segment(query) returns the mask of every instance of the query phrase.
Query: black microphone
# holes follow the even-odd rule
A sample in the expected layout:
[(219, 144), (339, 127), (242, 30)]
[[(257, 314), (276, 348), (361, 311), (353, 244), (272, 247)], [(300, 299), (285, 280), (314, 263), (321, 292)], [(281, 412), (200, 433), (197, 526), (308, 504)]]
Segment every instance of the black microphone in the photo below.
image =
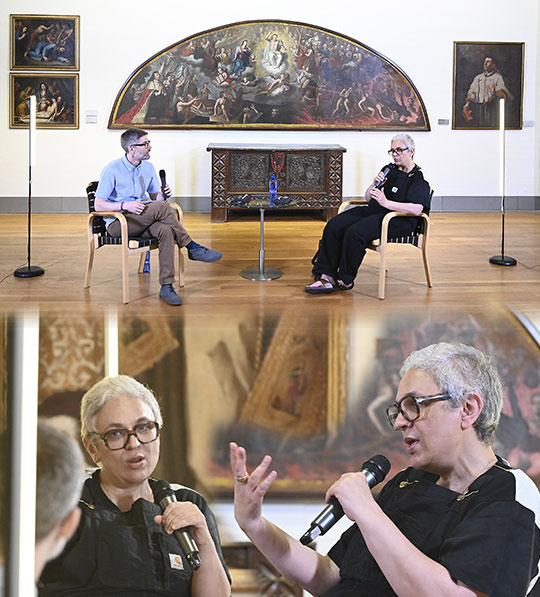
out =
[[(319, 535), (323, 535), (339, 520), (343, 517), (344, 513), (343, 508), (335, 496), (332, 496), (330, 502), (312, 522), (309, 530), (299, 539), (303, 545), (307, 545), (316, 539)], [(372, 488), (383, 480), (388, 473), (391, 467), (389, 460), (384, 455), (375, 455), (363, 464), (360, 471), (364, 474), (367, 480), (369, 487)]]
[(377, 181), (373, 186), (373, 188), (378, 189), (384, 184), (388, 174), (390, 171), (394, 166), (392, 165), (387, 165), (383, 170), (383, 177), (384, 177), (382, 181)]
[[(198, 548), (188, 528), (184, 528), (173, 531), (187, 559), (195, 571), (198, 570), (201, 564)], [(159, 504), (160, 508), (164, 511), (168, 504), (177, 501), (176, 496), (169, 483), (164, 480), (160, 480), (153, 485), (154, 500)]]
[(165, 193), (166, 179), (166, 174), (164, 169), (159, 170), (159, 175), (161, 182), (161, 190), (165, 201), (166, 199), (167, 201), (167, 197)]

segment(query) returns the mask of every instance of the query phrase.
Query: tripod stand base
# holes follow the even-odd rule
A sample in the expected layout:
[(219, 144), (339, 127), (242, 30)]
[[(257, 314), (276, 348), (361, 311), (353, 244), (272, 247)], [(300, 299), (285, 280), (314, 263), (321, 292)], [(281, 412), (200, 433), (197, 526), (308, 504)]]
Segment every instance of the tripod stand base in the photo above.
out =
[(45, 270), (38, 266), (23, 266), (15, 270), (14, 275), (15, 277), (26, 278), (30, 278), (39, 276), (44, 274)]
[(489, 260), (489, 262), (496, 265), (507, 266), (513, 266), (517, 265), (517, 261), (513, 258), (508, 256), (502, 255), (498, 255), (496, 256), (492, 256)]
[(240, 275), (245, 278), (254, 281), (270, 281), (278, 278), (282, 276), (283, 272), (279, 270), (272, 268), (264, 268), (262, 272), (259, 267), (251, 267), (243, 270)]

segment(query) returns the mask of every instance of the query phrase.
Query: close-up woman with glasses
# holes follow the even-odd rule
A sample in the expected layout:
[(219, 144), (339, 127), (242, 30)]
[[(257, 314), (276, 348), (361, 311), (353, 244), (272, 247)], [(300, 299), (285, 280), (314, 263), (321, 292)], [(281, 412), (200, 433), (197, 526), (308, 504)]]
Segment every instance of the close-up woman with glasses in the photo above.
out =
[(394, 162), (383, 167), (366, 190), (365, 197), (367, 204), (349, 209), (332, 218), (325, 226), (318, 251), (313, 261), (314, 282), (305, 287), (305, 291), (310, 294), (327, 294), (335, 291), (352, 289), (358, 271), (370, 242), (380, 237), (383, 217), (389, 212), (397, 211), (414, 217), (396, 217), (391, 220), (389, 226), (389, 237), (410, 235), (419, 224), (417, 216), (423, 213), (429, 214), (431, 197), (429, 184), (425, 181), (420, 168), (414, 161), (415, 147), (413, 139), (407, 134), (397, 134), (392, 140), (389, 154)]
[(263, 498), (276, 479), (277, 473), (270, 470), (271, 459), (268, 455), (248, 474), (246, 449), (233, 442), (230, 446), (231, 468), (235, 481), (235, 517), (246, 534), (283, 575), (296, 581), (312, 594), (325, 597), (390, 596), (425, 596), (501, 597), (534, 595), (540, 574), (540, 495), (534, 483), (523, 471), (513, 468), (493, 451), (493, 443), (503, 404), (503, 387), (491, 358), (471, 345), (440, 343), (413, 352), (403, 363), (395, 403), (386, 410), (391, 427), (401, 434), (404, 449), (408, 452), (410, 466), (396, 474), (374, 498), (364, 472), (344, 473), (326, 492), (326, 502), (337, 499), (351, 525), (325, 556), (286, 533), (262, 515)]
[[(163, 422), (158, 402), (151, 390), (129, 376), (103, 378), (83, 396), (81, 404), (81, 437), (87, 452), (98, 467), (86, 481), (80, 502), (81, 521), (75, 534), (59, 557), (48, 564), (41, 578), (40, 595), (164, 595), (188, 597), (230, 596), (230, 584), (228, 572), (222, 556), (216, 521), (204, 498), (197, 492), (181, 485), (173, 485), (163, 507), (163, 482), (151, 477), (159, 459), (160, 445), (159, 437)], [(189, 530), (198, 551), (198, 558), (187, 558), (174, 531), (185, 528)], [(165, 495), (169, 489), (165, 482)]]

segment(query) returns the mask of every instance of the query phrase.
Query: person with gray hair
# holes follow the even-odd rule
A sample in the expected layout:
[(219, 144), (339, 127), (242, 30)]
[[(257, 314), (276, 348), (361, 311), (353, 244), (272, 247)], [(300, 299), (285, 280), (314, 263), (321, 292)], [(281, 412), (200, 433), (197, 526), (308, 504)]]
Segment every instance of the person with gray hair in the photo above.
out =
[(35, 578), (38, 579), (47, 561), (56, 557), (63, 549), (66, 543), (74, 533), (79, 523), (80, 515), (78, 504), (83, 484), (84, 462), (81, 449), (73, 438), (44, 420), (38, 422), (36, 477), (36, 535)]
[(480, 441), (488, 445), (493, 443), (495, 429), (498, 425), (503, 404), (503, 392), (501, 380), (493, 364), (493, 358), (471, 346), (460, 344), (451, 344), (442, 342), (414, 352), (405, 360), (400, 371), (401, 378), (411, 369), (416, 369), (431, 375), (442, 392), (450, 396), (447, 404), (451, 408), (459, 408), (464, 394), (468, 392), (477, 392), (483, 399), (483, 407), (473, 426)]
[(268, 456), (248, 475), (246, 450), (233, 442), (230, 446), (231, 469), (235, 479), (235, 516), (240, 526), (259, 549), (282, 573), (314, 595), (336, 597), (411, 595), (473, 597), (519, 597), (536, 594), (540, 572), (540, 495), (534, 483), (523, 471), (512, 468), (508, 462), (494, 453), (491, 445), (502, 407), (502, 385), (491, 358), (476, 348), (461, 344), (439, 343), (414, 352), (404, 362), (395, 402), (386, 409), (388, 421), (394, 430), (401, 433), (404, 447), (409, 455), (410, 466), (395, 475), (374, 499), (364, 472), (343, 474), (326, 492), (326, 502), (335, 498), (353, 524), (325, 556), (294, 539), (262, 516), (263, 498), (278, 474), (268, 470), (272, 459)]
[[(149, 163), (151, 147), (147, 131), (137, 128), (129, 128), (122, 133), (120, 142), (126, 155), (109, 163), (102, 171), (95, 197), (95, 210), (99, 212), (122, 212), (126, 219), (130, 236), (154, 237), (158, 238), (159, 262), (160, 298), (172, 306), (182, 305), (182, 299), (173, 288), (175, 274), (174, 251), (175, 245), (187, 248), (189, 258), (196, 261), (215, 262), (222, 258), (222, 253), (205, 247), (193, 241), (186, 230), (173, 213), (166, 201), (173, 193), (166, 183), (162, 189), (160, 179), (157, 175), (153, 165)], [(120, 221), (112, 216), (104, 217), (108, 234), (114, 237), (120, 237), (121, 233)]]
[[(37, 431), (35, 545), (34, 580), (37, 582), (46, 563), (60, 553), (77, 528), (80, 518), (78, 503), (83, 485), (84, 462), (81, 450), (75, 440), (64, 432), (56, 428), (44, 419), (39, 419)], [(6, 530), (6, 489), (9, 485), (4, 477), (6, 470), (4, 466), (0, 470), (0, 506), (2, 517), (2, 531)], [(3, 594), (3, 561), (1, 544), (0, 549), (0, 594)], [(4, 448), (1, 455), (4, 457)], [(2, 435), (2, 441), (6, 438)]]
[(389, 153), (393, 159), (393, 163), (388, 164), (382, 168), (365, 192), (366, 206), (358, 206), (342, 212), (330, 220), (325, 226), (318, 250), (312, 261), (313, 265), (312, 271), (315, 281), (305, 287), (305, 292), (312, 294), (327, 294), (340, 290), (348, 290), (353, 288), (355, 278), (365, 255), (367, 247), (373, 240), (380, 238), (383, 219), (388, 212), (395, 211), (412, 216), (393, 218), (389, 224), (389, 237), (409, 236), (417, 227), (420, 213), (429, 214), (431, 201), (430, 186), (424, 179), (421, 169), (414, 163), (415, 145), (413, 140), (407, 133), (393, 136)]
[[(98, 468), (85, 482), (80, 503), (81, 521), (75, 534), (60, 556), (48, 564), (42, 576), (40, 595), (128, 595), (135, 596), (158, 595), (174, 597), (230, 597), (230, 578), (222, 554), (216, 520), (203, 496), (189, 488), (155, 479), (152, 475), (159, 459), (160, 437), (163, 421), (158, 401), (151, 390), (130, 376), (120, 375), (102, 379), (86, 392), (81, 401), (81, 435), (86, 450)], [(186, 553), (176, 534), (179, 529), (189, 529), (200, 555), (200, 569), (190, 553)], [(163, 491), (170, 497), (163, 506)]]

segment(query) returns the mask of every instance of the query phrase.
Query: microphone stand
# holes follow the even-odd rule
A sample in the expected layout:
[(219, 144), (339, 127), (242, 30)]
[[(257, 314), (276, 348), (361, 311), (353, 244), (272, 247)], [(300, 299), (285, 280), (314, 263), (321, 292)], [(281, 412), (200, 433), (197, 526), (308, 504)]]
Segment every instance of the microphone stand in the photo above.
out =
[(37, 277), (45, 273), (43, 268), (31, 265), (31, 207), (32, 185), (32, 169), (35, 159), (35, 141), (36, 119), (36, 95), (30, 96), (30, 103), (29, 142), (29, 152), (28, 197), (28, 216), (27, 220), (28, 224), (27, 239), (27, 265), (17, 268), (14, 273), (14, 277), (25, 278)]
[(502, 96), (499, 101), (499, 114), (500, 142), (500, 179), (502, 226), (501, 233), (501, 255), (492, 256), (489, 260), (489, 262), (496, 265), (509, 266), (514, 266), (518, 263), (515, 258), (504, 255), (505, 221), (505, 100)]

